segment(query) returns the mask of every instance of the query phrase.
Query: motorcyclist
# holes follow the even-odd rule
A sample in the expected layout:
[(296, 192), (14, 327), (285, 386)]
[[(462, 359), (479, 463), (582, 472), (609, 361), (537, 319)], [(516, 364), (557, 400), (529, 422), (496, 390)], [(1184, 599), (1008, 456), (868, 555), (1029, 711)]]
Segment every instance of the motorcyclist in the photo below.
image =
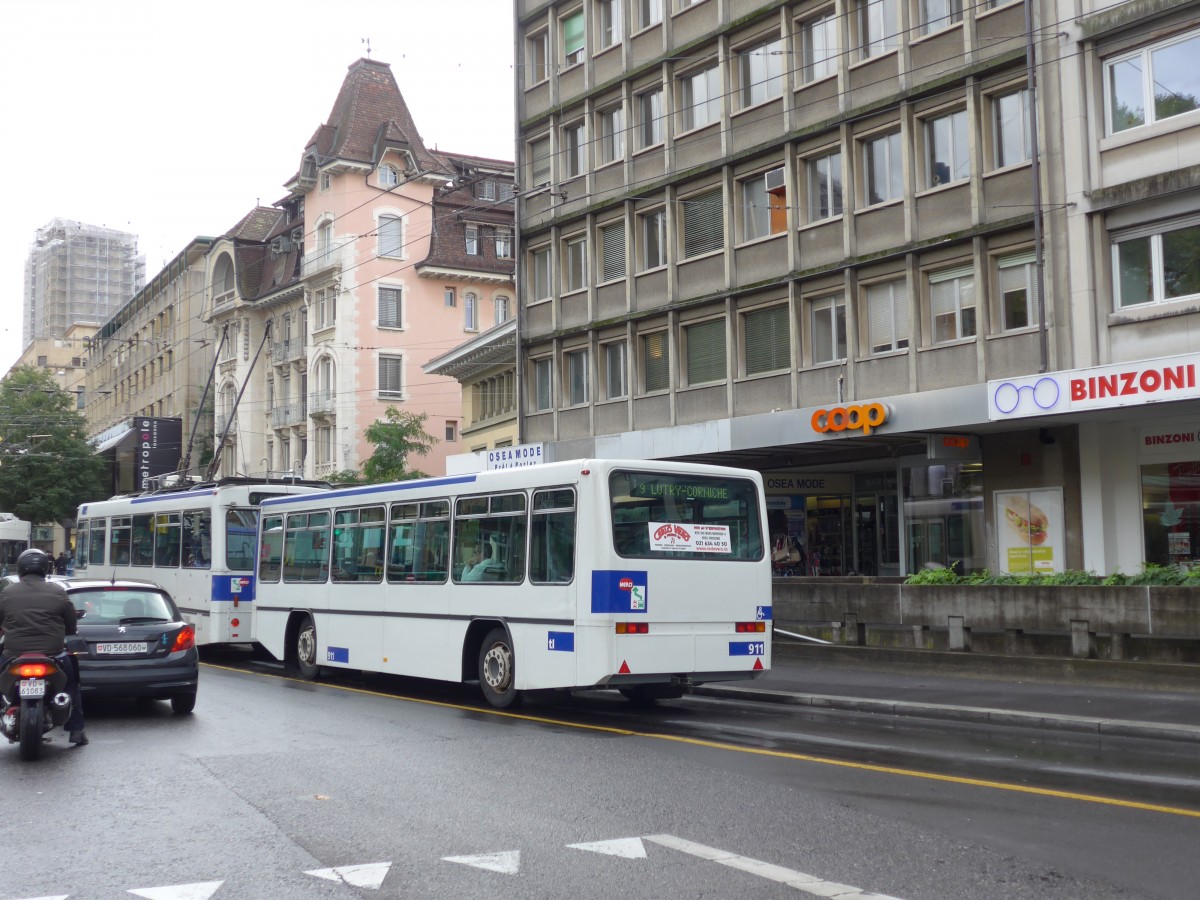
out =
[(77, 634), (77, 616), (75, 608), (62, 586), (46, 580), (46, 576), (53, 571), (54, 562), (44, 551), (34, 548), (21, 553), (17, 561), (18, 583), (9, 584), (0, 594), (0, 630), (4, 635), (4, 654), (0, 661), (0, 669), (10, 659), (22, 653), (39, 653), (56, 658), (67, 676), (67, 690), (72, 702), (71, 714), (64, 726), (71, 744), (84, 745), (89, 742), (84, 730), (85, 722), (79, 690), (78, 671), (75, 659), (66, 652), (66, 636)]

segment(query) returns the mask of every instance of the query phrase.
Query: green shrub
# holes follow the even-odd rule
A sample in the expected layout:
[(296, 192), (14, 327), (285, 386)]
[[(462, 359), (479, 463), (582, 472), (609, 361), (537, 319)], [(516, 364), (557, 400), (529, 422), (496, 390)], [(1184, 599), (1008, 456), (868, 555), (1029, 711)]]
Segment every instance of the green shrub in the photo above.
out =
[(965, 576), (960, 576), (951, 569), (925, 569), (908, 577), (905, 583), (920, 585), (955, 585), (1003, 585), (1026, 586), (1054, 585), (1077, 586), (1104, 585), (1110, 586), (1133, 585), (1160, 585), (1164, 586), (1181, 585), (1200, 587), (1200, 569), (1185, 571), (1173, 566), (1163, 566), (1151, 563), (1144, 566), (1141, 573), (1131, 576), (1117, 571), (1103, 578), (1090, 571), (1072, 570), (1048, 574), (1036, 573), (994, 574), (985, 569)]

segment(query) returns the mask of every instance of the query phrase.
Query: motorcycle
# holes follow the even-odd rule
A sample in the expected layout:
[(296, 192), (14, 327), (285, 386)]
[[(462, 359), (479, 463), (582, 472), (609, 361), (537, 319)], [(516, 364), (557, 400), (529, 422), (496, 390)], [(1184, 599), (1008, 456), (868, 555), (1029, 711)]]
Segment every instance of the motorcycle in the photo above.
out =
[(31, 761), (39, 758), (45, 734), (66, 723), (71, 713), (72, 701), (68, 690), (68, 675), (57, 658), (38, 653), (24, 653), (7, 661), (4, 671), (0, 673), (0, 733), (12, 743), (19, 743), (21, 759)]

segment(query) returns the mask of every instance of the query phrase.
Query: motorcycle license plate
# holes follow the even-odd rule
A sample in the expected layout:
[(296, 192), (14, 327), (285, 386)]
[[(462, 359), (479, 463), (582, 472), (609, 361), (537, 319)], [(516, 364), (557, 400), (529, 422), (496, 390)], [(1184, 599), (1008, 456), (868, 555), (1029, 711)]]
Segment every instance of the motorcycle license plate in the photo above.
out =
[(100, 643), (96, 645), (96, 653), (102, 655), (122, 655), (143, 653), (146, 648), (145, 643), (135, 642), (123, 642), (119, 643)]
[(20, 681), (19, 690), (19, 697), (23, 699), (34, 699), (43, 697), (45, 693), (45, 684), (44, 680), (36, 679), (29, 679)]

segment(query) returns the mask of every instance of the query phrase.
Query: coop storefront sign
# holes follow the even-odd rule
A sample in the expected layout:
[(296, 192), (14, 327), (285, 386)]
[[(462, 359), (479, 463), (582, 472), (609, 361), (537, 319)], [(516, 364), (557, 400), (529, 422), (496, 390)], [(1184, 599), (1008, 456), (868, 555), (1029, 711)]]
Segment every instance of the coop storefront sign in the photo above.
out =
[(821, 434), (833, 432), (860, 431), (868, 436), (873, 429), (887, 422), (889, 414), (888, 409), (884, 404), (876, 402), (863, 405), (842, 406), (826, 409), (818, 409), (811, 418), (811, 425), (814, 431)]
[(988, 385), (989, 419), (995, 421), (1139, 405), (1200, 397), (1200, 355), (1190, 354), (1175, 357), (990, 381)]

